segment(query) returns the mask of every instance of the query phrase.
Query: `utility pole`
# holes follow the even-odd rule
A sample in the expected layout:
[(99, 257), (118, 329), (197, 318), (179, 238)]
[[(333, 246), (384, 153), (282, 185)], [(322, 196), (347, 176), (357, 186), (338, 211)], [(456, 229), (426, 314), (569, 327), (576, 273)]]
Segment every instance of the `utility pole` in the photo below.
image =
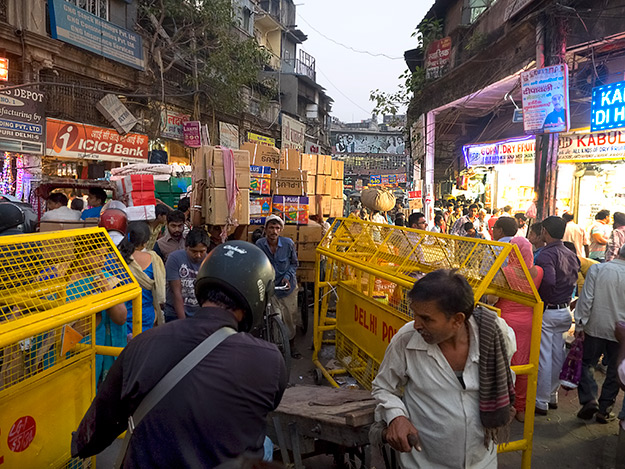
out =
[[(536, 195), (537, 220), (541, 220), (556, 213), (557, 167), (559, 144), (559, 134), (555, 133), (536, 135), (535, 156), (535, 177), (534, 188)], [(561, 64), (565, 62), (567, 22), (563, 15), (550, 15), (545, 11), (539, 18), (536, 28), (536, 68), (542, 68), (546, 66)]]

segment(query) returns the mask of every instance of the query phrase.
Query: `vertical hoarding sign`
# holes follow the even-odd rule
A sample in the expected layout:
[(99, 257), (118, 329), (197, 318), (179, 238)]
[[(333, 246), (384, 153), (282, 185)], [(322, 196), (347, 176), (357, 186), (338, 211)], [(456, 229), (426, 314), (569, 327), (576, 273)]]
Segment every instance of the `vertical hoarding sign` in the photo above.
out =
[(625, 127), (625, 81), (620, 82), (593, 88), (592, 94), (591, 111), (591, 132), (615, 129)]
[(219, 122), (219, 144), (223, 147), (234, 149), (238, 149), (240, 145), (239, 136), (239, 127), (236, 125), (223, 122)]
[(538, 134), (567, 132), (570, 127), (568, 81), (568, 68), (565, 63), (521, 73), (521, 86), (523, 105), (523, 114), (524, 130), (526, 134)]
[(282, 138), (281, 149), (295, 149), (301, 152), (304, 152), (305, 140), (305, 135), (306, 125), (284, 114), (282, 114)]
[(5, 151), (43, 155), (45, 140), (44, 93), (28, 88), (15, 88), (13, 89), (0, 90), (0, 151)]
[(426, 79), (434, 79), (442, 76), (446, 67), (450, 62), (451, 52), (451, 46), (452, 42), (450, 37), (446, 37), (439, 40), (434, 41), (430, 43), (427, 50), (425, 63)]
[(201, 123), (198, 121), (188, 121), (183, 123), (184, 142), (185, 146), (193, 148), (197, 148), (201, 147)]
[(145, 66), (141, 36), (131, 31), (124, 29), (64, 0), (49, 0), (51, 34), (53, 38), (73, 45), (106, 58), (129, 66), (139, 70), (144, 70)]

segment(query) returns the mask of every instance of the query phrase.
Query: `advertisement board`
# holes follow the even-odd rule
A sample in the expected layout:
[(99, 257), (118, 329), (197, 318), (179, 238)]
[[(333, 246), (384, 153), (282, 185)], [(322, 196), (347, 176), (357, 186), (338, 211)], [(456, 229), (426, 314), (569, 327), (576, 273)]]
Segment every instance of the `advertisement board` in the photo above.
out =
[(319, 145), (315, 143), (308, 141), (306, 141), (305, 145), (305, 149), (304, 153), (309, 154), (319, 154), (321, 153), (321, 149)]
[(593, 88), (592, 94), (591, 111), (591, 132), (625, 127), (625, 81), (620, 82)]
[(561, 64), (521, 73), (521, 87), (523, 106), (523, 114), (524, 130), (526, 134), (560, 133), (568, 131), (570, 126), (568, 82), (568, 68), (566, 64)]
[(489, 143), (463, 145), (463, 151), (466, 167), (485, 165), (485, 166), (498, 164), (521, 163), (533, 161), (535, 156), (535, 136), (528, 136)]
[(219, 122), (219, 143), (221, 146), (233, 149), (238, 149), (240, 145), (239, 138), (239, 126), (232, 124), (223, 122)]
[(45, 128), (45, 113), (44, 94), (38, 91), (27, 88), (14, 88), (0, 91), (0, 151), (5, 151), (36, 154), (41, 155), (43, 151)]
[(282, 136), (281, 149), (295, 149), (301, 152), (304, 152), (306, 125), (282, 113)]
[(275, 146), (276, 143), (274, 138), (268, 137), (258, 134), (252, 132), (248, 132), (247, 135), (247, 141), (254, 143), (260, 143), (267, 144), (273, 146)]
[(64, 0), (49, 0), (48, 4), (50, 12), (50, 25), (52, 37), (75, 46), (139, 70), (145, 69), (141, 36), (131, 31), (126, 30)]
[(395, 174), (374, 175), (370, 175), (369, 180), (369, 185), (390, 185), (395, 186), (399, 184), (404, 184), (408, 181), (405, 173), (399, 173)]
[(148, 158), (148, 135), (130, 133), (123, 136), (113, 129), (98, 127), (85, 124), (48, 118), (46, 125), (46, 155), (56, 157), (135, 163), (146, 163)]
[(589, 161), (601, 161), (622, 160), (625, 153), (625, 130), (616, 130), (607, 132), (590, 132), (566, 134), (560, 136), (559, 140), (558, 161), (574, 161), (578, 162)]
[(450, 63), (452, 42), (450, 37), (446, 37), (441, 39), (431, 42), (428, 47), (426, 55), (425, 63), (426, 79), (432, 79), (439, 78), (444, 72), (446, 66)]
[(184, 131), (183, 124), (190, 120), (190, 115), (167, 109), (163, 109), (161, 112), (161, 131), (160, 133), (161, 137), (166, 138), (184, 141)]
[(397, 154), (401, 155), (405, 154), (406, 150), (404, 139), (401, 133), (394, 134), (350, 133), (333, 133), (331, 136), (331, 142), (334, 153), (364, 153), (387, 154)]

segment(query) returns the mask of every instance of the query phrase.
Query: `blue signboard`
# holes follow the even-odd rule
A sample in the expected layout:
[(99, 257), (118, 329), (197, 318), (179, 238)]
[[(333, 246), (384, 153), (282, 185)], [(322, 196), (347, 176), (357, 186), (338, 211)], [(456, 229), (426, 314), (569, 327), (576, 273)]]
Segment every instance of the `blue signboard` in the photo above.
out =
[(143, 71), (145, 67), (143, 56), (143, 50), (141, 38), (138, 34), (131, 32), (92, 14), (63, 0), (49, 0), (50, 11), (51, 33), (53, 38), (60, 40), (118, 62)]
[(620, 128), (625, 127), (625, 81), (593, 88), (592, 94), (591, 117), (591, 132), (603, 130)]

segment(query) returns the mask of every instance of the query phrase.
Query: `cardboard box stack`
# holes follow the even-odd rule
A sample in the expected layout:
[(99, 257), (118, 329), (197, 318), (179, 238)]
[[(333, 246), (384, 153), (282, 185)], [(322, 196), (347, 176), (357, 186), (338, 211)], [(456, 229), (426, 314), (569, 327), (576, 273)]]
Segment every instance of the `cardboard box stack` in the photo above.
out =
[[(221, 149), (213, 147), (203, 147), (202, 153), (205, 167), (203, 175), (206, 181), (206, 190), (204, 200), (204, 211), (205, 223), (209, 224), (222, 225), (226, 224), (228, 213), (224, 166), (224, 155)], [(235, 209), (233, 217), (237, 220), (240, 225), (248, 225), (250, 221), (250, 152), (246, 150), (232, 150), (236, 179), (240, 190), (235, 202)]]
[(331, 197), (332, 197), (330, 209), (330, 217), (341, 217), (344, 215), (343, 210), (343, 191), (344, 169), (344, 161), (334, 159), (336, 160), (331, 160)]
[(128, 221), (150, 221), (155, 219), (155, 207), (156, 203), (154, 178), (153, 175), (139, 174), (126, 176), (117, 182), (119, 192), (123, 195), (127, 202), (127, 207), (126, 212), (128, 217)]
[(316, 248), (322, 238), (322, 226), (316, 223), (311, 223), (306, 226), (298, 226), (298, 229), (296, 245), (299, 263), (300, 264), (297, 270), (297, 277), (299, 282), (314, 282), (315, 278), (315, 269)]

